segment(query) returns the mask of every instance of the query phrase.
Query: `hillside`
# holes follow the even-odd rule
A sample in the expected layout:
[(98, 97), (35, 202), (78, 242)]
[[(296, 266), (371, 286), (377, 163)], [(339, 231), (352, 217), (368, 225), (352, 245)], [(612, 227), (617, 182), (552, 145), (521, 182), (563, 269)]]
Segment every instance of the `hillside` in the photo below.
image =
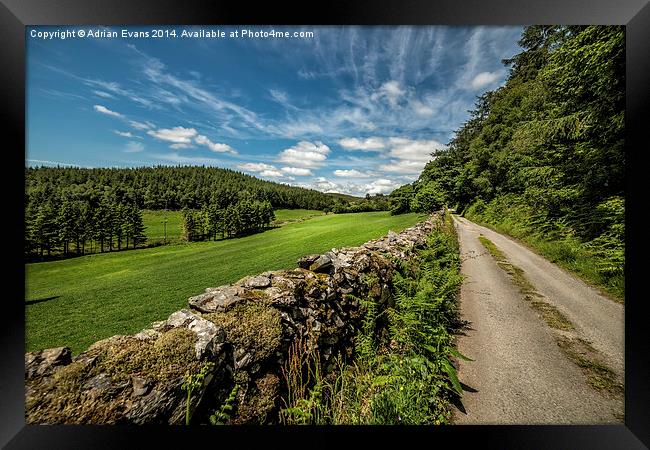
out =
[(154, 167), (124, 168), (96, 168), (30, 167), (25, 169), (27, 203), (35, 202), (39, 204), (56, 201), (65, 196), (97, 203), (105, 196), (119, 203), (135, 204), (140, 208), (153, 210), (166, 209), (198, 208), (207, 204), (215, 204), (222, 208), (245, 198), (251, 200), (270, 201), (275, 208), (283, 208), (322, 209), (332, 204), (333, 200), (329, 195), (313, 190), (267, 181), (242, 173), (222, 168), (198, 166), (158, 166)]

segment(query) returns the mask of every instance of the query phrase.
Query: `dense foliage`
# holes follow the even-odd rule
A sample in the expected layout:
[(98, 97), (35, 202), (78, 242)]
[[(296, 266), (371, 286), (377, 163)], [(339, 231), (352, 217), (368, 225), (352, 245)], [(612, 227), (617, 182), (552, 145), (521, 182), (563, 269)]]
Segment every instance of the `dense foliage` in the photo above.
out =
[(364, 199), (355, 199), (348, 201), (342, 199), (338, 199), (331, 208), (327, 208), (326, 211), (332, 210), (332, 212), (337, 214), (342, 213), (352, 213), (378, 211), (386, 211), (390, 209), (388, 197), (382, 194), (377, 194), (372, 196), (368, 194)]
[(221, 210), (214, 204), (205, 206), (199, 211), (184, 209), (182, 226), (184, 238), (189, 241), (208, 240), (216, 240), (218, 234), (223, 238), (258, 232), (268, 227), (275, 218), (273, 207), (268, 201), (261, 202), (257, 201), (243, 200), (235, 204), (231, 204)]
[(125, 248), (135, 248), (146, 241), (141, 210), (135, 204), (124, 204), (113, 202), (104, 198), (94, 205), (90, 201), (83, 199), (75, 199), (65, 196), (61, 199), (56, 198), (42, 202), (31, 202), (27, 204), (26, 212), (25, 243), (25, 253), (28, 258), (58, 255), (60, 256), (83, 255), (88, 251), (97, 252), (111, 251), (115, 248), (121, 251), (123, 243)]
[(558, 258), (569, 266), (577, 264), (575, 259), (590, 258), (598, 265), (590, 278), (621, 293), (624, 267), (624, 166), (625, 42), (624, 28), (617, 26), (530, 26), (525, 29), (519, 42), (524, 51), (503, 63), (511, 67), (506, 84), (479, 97), (469, 119), (455, 134), (448, 147), (436, 153), (416, 182), (396, 190), (391, 196), (391, 210), (395, 213), (431, 207), (443, 203), (456, 207), (468, 217), (519, 237), (542, 241), (567, 241), (561, 247)]
[(99, 168), (95, 169), (50, 167), (26, 168), (26, 189), (27, 203), (34, 201), (38, 203), (65, 196), (87, 200), (96, 205), (102, 198), (106, 197), (123, 204), (135, 204), (140, 208), (153, 210), (166, 209), (180, 210), (184, 208), (199, 209), (206, 205), (216, 205), (221, 209), (245, 199), (251, 200), (268, 201), (276, 208), (287, 208), (322, 209), (333, 204), (334, 199), (328, 195), (317, 191), (266, 181), (238, 172), (222, 168), (190, 166), (159, 166), (155, 167), (125, 168)]

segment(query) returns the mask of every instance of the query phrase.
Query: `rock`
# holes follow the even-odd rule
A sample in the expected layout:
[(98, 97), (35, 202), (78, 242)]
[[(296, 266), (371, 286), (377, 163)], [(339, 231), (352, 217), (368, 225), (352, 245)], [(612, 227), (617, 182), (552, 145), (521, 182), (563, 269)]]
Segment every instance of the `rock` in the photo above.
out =
[(197, 335), (197, 341), (195, 345), (197, 359), (202, 359), (205, 354), (214, 355), (218, 353), (220, 349), (220, 344), (224, 343), (225, 339), (225, 334), (224, 330), (213, 323), (195, 314), (188, 310), (184, 309), (171, 314), (167, 321), (167, 325), (174, 328), (181, 327), (186, 327)]
[(133, 395), (137, 396), (141, 396), (146, 395), (149, 391), (151, 385), (150, 381), (144, 378), (138, 377), (133, 377), (132, 380)]
[[(144, 341), (148, 341), (157, 339), (160, 335), (160, 332), (155, 330), (156, 329), (145, 329), (133, 336), (137, 339)], [(163, 325), (167, 322), (162, 322)], [(162, 329), (162, 326), (158, 327)]]
[(259, 275), (257, 276), (249, 277), (244, 283), (245, 286), (252, 288), (257, 288), (259, 289), (269, 287), (271, 284), (271, 278), (267, 275)]
[(216, 288), (210, 288), (210, 291), (188, 299), (188, 303), (191, 308), (204, 313), (208, 313), (222, 311), (226, 310), (234, 304), (245, 300), (238, 296), (241, 290), (238, 286), (223, 286)]
[(34, 352), (26, 353), (25, 356), (25, 372), (26, 378), (31, 378), (37, 376), (41, 376), (52, 373), (56, 368), (70, 364), (72, 362), (71, 355), (71, 351), (69, 347), (57, 347)]
[(312, 264), (322, 255), (318, 254), (312, 254), (303, 257), (298, 260), (297, 263), (298, 267), (304, 269), (309, 269)]
[(324, 254), (317, 259), (309, 266), (309, 270), (316, 272), (327, 272), (332, 266), (332, 258), (328, 254)]

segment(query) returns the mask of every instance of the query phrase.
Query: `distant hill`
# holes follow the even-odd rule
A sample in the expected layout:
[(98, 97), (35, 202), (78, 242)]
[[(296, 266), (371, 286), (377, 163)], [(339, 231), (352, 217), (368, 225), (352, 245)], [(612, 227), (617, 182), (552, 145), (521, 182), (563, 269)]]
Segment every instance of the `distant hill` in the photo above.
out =
[(359, 201), (365, 199), (362, 197), (358, 197), (346, 194), (338, 193), (329, 193), (325, 194), (335, 199), (338, 199), (347, 202), (354, 202)]
[(157, 166), (134, 168), (97, 168), (29, 167), (25, 169), (27, 204), (59, 203), (63, 198), (88, 201), (92, 205), (96, 204), (103, 198), (109, 198), (120, 203), (135, 204), (139, 207), (152, 210), (166, 209), (198, 208), (207, 204), (215, 204), (222, 208), (244, 199), (268, 201), (276, 208), (324, 210), (334, 204), (334, 197), (318, 191), (267, 181), (239, 172), (222, 168), (199, 166)]

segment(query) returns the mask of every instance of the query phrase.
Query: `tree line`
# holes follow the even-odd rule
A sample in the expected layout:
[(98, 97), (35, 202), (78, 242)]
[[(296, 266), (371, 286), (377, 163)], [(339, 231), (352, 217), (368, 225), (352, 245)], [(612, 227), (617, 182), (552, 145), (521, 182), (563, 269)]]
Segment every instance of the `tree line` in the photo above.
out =
[(25, 220), (25, 253), (28, 258), (59, 256), (84, 255), (89, 252), (100, 252), (118, 250), (125, 248), (135, 248), (146, 242), (141, 210), (134, 204), (121, 204), (106, 198), (95, 204), (83, 199), (74, 199), (64, 198), (57, 201), (47, 201), (40, 203), (32, 202), (27, 205)]
[(431, 210), (446, 204), (475, 217), (519, 226), (555, 239), (578, 239), (601, 260), (603, 269), (622, 274), (624, 258), (624, 218), (625, 196), (624, 188), (625, 48), (625, 29), (620, 26), (529, 26), (524, 29), (519, 43), (523, 50), (503, 63), (510, 69), (505, 85), (478, 97), (469, 119), (458, 129), (446, 148), (436, 152), (417, 180), (394, 191), (390, 197), (391, 211), (396, 214), (412, 210)]
[(270, 226), (275, 217), (273, 207), (269, 201), (262, 201), (245, 199), (237, 203), (229, 205), (225, 208), (219, 208), (217, 204), (206, 205), (199, 210), (183, 209), (182, 220), (183, 236), (187, 241), (216, 240), (218, 235), (222, 238), (243, 235), (262, 231)]
[(347, 213), (353, 213), (377, 211), (385, 211), (390, 210), (389, 197), (382, 194), (377, 194), (373, 195), (367, 194), (365, 198), (350, 201), (338, 198), (331, 208), (323, 209), (326, 213), (331, 211), (336, 214)]
[(137, 205), (140, 209), (159, 210), (165, 209), (180, 210), (184, 208), (199, 209), (206, 205), (217, 205), (220, 210), (245, 199), (271, 202), (274, 208), (303, 209), (313, 209), (322, 210), (335, 202), (331, 196), (318, 191), (262, 180), (249, 175), (227, 169), (201, 166), (157, 166), (155, 167), (123, 168), (108, 168), (32, 167), (26, 168), (26, 189), (28, 200), (40, 203), (45, 200), (61, 197), (64, 193), (96, 203), (104, 196), (112, 197), (118, 203)]

